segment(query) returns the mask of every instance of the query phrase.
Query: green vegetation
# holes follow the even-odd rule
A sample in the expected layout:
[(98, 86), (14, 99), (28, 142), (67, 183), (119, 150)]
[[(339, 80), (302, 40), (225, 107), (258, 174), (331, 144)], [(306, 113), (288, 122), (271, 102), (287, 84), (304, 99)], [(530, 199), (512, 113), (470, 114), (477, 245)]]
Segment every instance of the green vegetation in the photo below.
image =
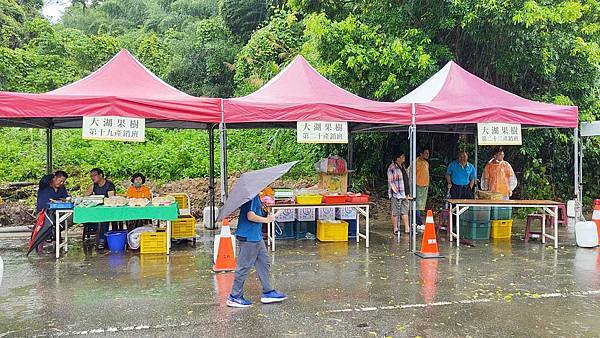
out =
[[(337, 84), (361, 96), (381, 100), (396, 100), (430, 76), (449, 60), (454, 60), (467, 69), (495, 85), (525, 97), (554, 103), (579, 105), (581, 120), (600, 119), (600, 2), (593, 0), (442, 1), (438, 0), (403, 1), (261, 0), (112, 0), (74, 1), (58, 24), (52, 24), (38, 14), (42, 2), (33, 0), (0, 0), (0, 90), (44, 92), (74, 81), (97, 69), (121, 48), (127, 48), (150, 69), (170, 84), (190, 94), (226, 97), (251, 93), (270, 79), (296, 55), (300, 52), (323, 74)], [(57, 131), (55, 137), (55, 165), (76, 173), (83, 173), (93, 166), (102, 166), (112, 177), (121, 178), (139, 170), (160, 181), (208, 175), (207, 133), (203, 131), (179, 131), (149, 130), (145, 145), (82, 141), (78, 131)], [(524, 197), (570, 199), (572, 188), (572, 132), (568, 130), (543, 129), (526, 131), (524, 146), (507, 150), (507, 159), (512, 162), (522, 183), (517, 193)], [(343, 147), (297, 145), (293, 131), (275, 130), (233, 131), (230, 135), (230, 167), (240, 171), (294, 159), (304, 160), (293, 175), (309, 175), (317, 158), (330, 153), (346, 154)], [(33, 180), (42, 174), (44, 166), (44, 136), (36, 130), (2, 129), (0, 133), (0, 181)], [(385, 167), (392, 152), (400, 148), (407, 150), (406, 134), (373, 134), (356, 135), (357, 182), (370, 189), (382, 186)], [(600, 195), (600, 140), (594, 139), (584, 141), (585, 161), (584, 182), (588, 198)], [(443, 176), (443, 166), (455, 155), (459, 139), (454, 135), (421, 135), (420, 142), (434, 147), (433, 173)], [(440, 197), (445, 193), (442, 182), (434, 187), (434, 195)], [(489, 149), (483, 149), (479, 158), (487, 159)]]

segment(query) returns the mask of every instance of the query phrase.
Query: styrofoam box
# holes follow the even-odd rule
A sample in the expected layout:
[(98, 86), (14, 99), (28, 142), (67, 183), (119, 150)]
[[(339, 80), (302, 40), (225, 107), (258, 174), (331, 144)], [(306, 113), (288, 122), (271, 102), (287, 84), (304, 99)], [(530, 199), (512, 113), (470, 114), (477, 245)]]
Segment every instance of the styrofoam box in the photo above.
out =
[(357, 215), (357, 210), (353, 207), (337, 207), (336, 210), (336, 218), (344, 220), (352, 220), (356, 219)]
[(278, 222), (293, 222), (295, 219), (295, 213), (293, 208), (286, 208), (282, 209), (279, 209), (276, 214), (276, 219), (274, 219)]
[(297, 210), (296, 219), (299, 221), (315, 221), (316, 217), (315, 208), (298, 208)]
[(318, 211), (318, 219), (321, 220), (335, 220), (335, 207), (325, 207), (323, 208), (319, 208)]

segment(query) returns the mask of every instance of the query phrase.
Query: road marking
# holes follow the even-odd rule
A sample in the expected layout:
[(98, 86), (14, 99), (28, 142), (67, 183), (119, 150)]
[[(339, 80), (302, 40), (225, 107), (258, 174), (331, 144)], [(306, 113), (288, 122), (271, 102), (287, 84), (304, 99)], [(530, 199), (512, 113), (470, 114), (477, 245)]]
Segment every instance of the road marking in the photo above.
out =
[[(366, 307), (329, 310), (324, 312), (331, 313), (356, 312), (405, 309), (429, 307), (463, 304), (474, 304), (478, 303), (501, 302), (501, 299), (481, 298), (476, 299), (470, 299), (455, 301), (442, 301), (430, 303), (403, 304), (397, 305), (392, 305), (377, 307)], [(600, 294), (600, 290), (590, 290), (588, 291), (576, 291), (563, 293), (559, 292), (542, 294), (527, 294), (520, 298), (536, 299), (545, 298), (554, 298), (575, 296), (598, 295)], [(512, 295), (513, 299), (518, 299), (519, 297)]]
[[(206, 325), (206, 323), (201, 324), (184, 321), (186, 322), (151, 325), (140, 324), (132, 326), (100, 328), (77, 331), (66, 331), (52, 332), (51, 336), (74, 336), (91, 335), (104, 333), (127, 332), (131, 331), (154, 330), (163, 330), (166, 328), (180, 328), (195, 325)], [(390, 305), (378, 307), (359, 307), (324, 311), (327, 313), (364, 312), (386, 310), (392, 310), (454, 305), (461, 304), (470, 304), (494, 302), (502, 302), (502, 299), (490, 299), (483, 298), (479, 299), (468, 299), (456, 301), (441, 301), (430, 303), (404, 304), (398, 305)], [(562, 293), (558, 292), (542, 294), (526, 294), (520, 298), (532, 299), (553, 298), (576, 296), (600, 295), (600, 290), (589, 290), (587, 291), (577, 291)], [(10, 331), (8, 332), (0, 333), (1, 338), (17, 331)], [(518, 299), (518, 297), (513, 296), (513, 299)]]

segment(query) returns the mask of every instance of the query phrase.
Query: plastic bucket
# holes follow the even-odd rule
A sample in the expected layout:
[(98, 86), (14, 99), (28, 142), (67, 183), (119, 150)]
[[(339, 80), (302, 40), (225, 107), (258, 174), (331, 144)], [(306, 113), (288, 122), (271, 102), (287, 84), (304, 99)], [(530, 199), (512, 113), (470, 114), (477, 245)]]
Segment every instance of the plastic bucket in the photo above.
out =
[(105, 234), (107, 241), (108, 249), (112, 252), (125, 252), (125, 246), (127, 242), (127, 231), (110, 231)]

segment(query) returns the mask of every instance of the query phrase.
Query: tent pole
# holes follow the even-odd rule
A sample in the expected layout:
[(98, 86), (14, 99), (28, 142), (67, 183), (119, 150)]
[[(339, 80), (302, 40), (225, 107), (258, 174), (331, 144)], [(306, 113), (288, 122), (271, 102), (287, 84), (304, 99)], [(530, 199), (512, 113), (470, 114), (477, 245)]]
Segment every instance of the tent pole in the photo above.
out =
[[(478, 141), (478, 134), (476, 129), (475, 135), (474, 133), (475, 139), (475, 154), (474, 159), (475, 165), (476, 175), (479, 173), (478, 164), (478, 150), (479, 146)], [(478, 187), (478, 179), (476, 176), (475, 180), (475, 183), (474, 192), (477, 193)], [(476, 127), (477, 128), (477, 124)]]
[(579, 165), (580, 167), (579, 158), (580, 154), (579, 145), (579, 128), (574, 128), (573, 140), (574, 144), (574, 196), (576, 201), (575, 206), (575, 219), (579, 221), (581, 214), (581, 209), (582, 207), (580, 178), (579, 177), (580, 170)]
[(46, 130), (46, 143), (47, 147), (46, 152), (46, 174), (50, 174), (52, 173), (53, 165), (53, 132), (52, 125), (50, 125)]
[(416, 156), (417, 150), (416, 135), (416, 105), (414, 102), (411, 106), (412, 114), (412, 118), (410, 132), (410, 139), (411, 145), (410, 149), (411, 167), (411, 196), (414, 198), (411, 202), (411, 216), (410, 239), (410, 252), (416, 253), (416, 212), (417, 214), (416, 205)]
[(226, 127), (225, 123), (221, 123), (219, 127), (220, 139), (220, 167), (221, 175), (220, 173), (221, 183), (221, 203), (224, 203), (228, 196), (227, 171), (227, 134)]
[(214, 160), (214, 131), (215, 125), (211, 123), (208, 128), (209, 146), (209, 187), (210, 209), (209, 218), (210, 216), (209, 225), (209, 229), (215, 229), (215, 201), (215, 193)]
[(352, 189), (352, 172), (354, 168), (353, 167), (353, 136), (352, 132), (349, 127), (348, 134), (348, 143), (347, 150), (348, 168), (347, 168), (349, 172), (348, 179), (348, 185), (349, 191), (351, 187)]

